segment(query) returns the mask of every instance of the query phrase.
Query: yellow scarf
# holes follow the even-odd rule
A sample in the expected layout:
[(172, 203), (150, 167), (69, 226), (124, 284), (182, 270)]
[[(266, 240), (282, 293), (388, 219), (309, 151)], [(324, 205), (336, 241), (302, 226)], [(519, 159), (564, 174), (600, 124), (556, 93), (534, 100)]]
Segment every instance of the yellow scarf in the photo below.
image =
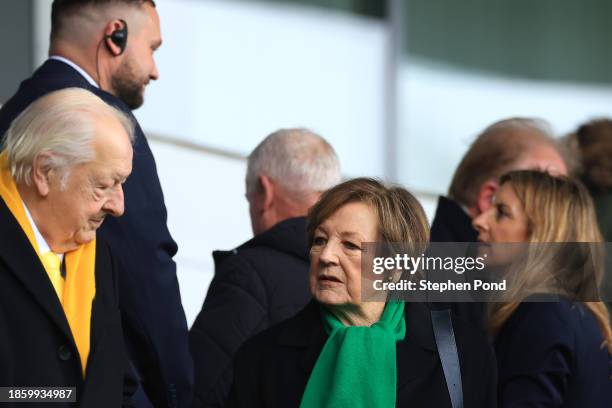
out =
[[(86, 366), (90, 348), (91, 313), (93, 300), (95, 296), (95, 252), (96, 244), (94, 240), (73, 251), (65, 253), (66, 276), (61, 303), (77, 347), (84, 376), (86, 371)], [(32, 227), (27, 217), (24, 206), (13, 178), (8, 167), (8, 155), (3, 151), (0, 155), (0, 196), (3, 200), (29, 239), (30, 243), (40, 258), (41, 256)]]

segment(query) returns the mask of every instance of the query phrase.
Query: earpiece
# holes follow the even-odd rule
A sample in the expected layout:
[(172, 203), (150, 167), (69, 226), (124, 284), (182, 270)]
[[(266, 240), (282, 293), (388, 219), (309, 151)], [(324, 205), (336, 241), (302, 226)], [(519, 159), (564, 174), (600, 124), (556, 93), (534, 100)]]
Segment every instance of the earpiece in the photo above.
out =
[(117, 46), (120, 50), (118, 54), (110, 48), (110, 47), (107, 43), (107, 49), (108, 47), (110, 52), (118, 56), (122, 54), (125, 50), (127, 44), (128, 32), (128, 27), (126, 21), (122, 19), (118, 20), (123, 24), (123, 27), (115, 30), (109, 35), (105, 36), (106, 39), (110, 39), (111, 42)]

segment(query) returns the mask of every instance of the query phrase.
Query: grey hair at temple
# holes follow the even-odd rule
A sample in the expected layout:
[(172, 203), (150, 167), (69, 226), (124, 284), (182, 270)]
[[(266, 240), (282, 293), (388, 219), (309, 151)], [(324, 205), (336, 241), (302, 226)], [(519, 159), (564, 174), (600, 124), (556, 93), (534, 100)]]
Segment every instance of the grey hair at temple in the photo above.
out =
[(259, 189), (258, 176), (264, 175), (272, 179), (288, 191), (298, 196), (322, 192), (337, 184), (341, 179), (340, 166), (338, 158), (332, 146), (323, 138), (310, 130), (302, 128), (281, 129), (269, 135), (253, 150), (248, 159), (246, 181), (247, 195)]

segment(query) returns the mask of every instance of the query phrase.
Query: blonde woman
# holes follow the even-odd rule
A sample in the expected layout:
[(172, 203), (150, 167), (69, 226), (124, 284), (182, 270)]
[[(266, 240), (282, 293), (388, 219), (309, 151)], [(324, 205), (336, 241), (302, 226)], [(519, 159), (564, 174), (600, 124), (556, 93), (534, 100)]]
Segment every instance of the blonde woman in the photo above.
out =
[[(580, 183), (568, 178), (552, 176), (544, 172), (530, 171), (515, 171), (502, 177), (492, 208), (475, 219), (473, 224), (479, 233), (479, 240), (485, 243), (529, 243), (532, 247), (528, 252), (524, 268), (514, 280), (523, 290), (514, 302), (497, 304), (491, 308), (489, 327), (494, 335), (499, 374), (498, 398), (500, 407), (612, 407), (612, 332), (606, 307), (600, 302), (578, 302), (566, 296), (573, 290), (591, 286), (593, 275), (579, 273), (582, 268), (568, 268), (566, 262), (568, 249), (580, 253), (577, 244), (567, 245), (563, 243), (601, 242), (592, 201), (586, 190)], [(538, 292), (559, 295), (555, 302), (529, 302), (527, 297)], [(536, 246), (542, 250), (542, 243), (554, 243), (544, 252), (531, 250)], [(597, 253), (590, 254), (596, 260), (590, 266), (597, 270)], [(548, 260), (549, 268), (543, 267), (542, 260)]]

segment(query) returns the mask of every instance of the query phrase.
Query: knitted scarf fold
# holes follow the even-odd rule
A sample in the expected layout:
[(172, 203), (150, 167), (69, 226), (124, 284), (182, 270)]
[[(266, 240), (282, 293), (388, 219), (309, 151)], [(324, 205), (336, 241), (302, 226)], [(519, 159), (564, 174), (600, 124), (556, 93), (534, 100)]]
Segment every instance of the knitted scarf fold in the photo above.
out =
[(395, 407), (396, 401), (397, 368), (396, 359), (396, 342), (404, 339), (406, 331), (403, 302), (388, 302), (379, 321), (369, 327), (361, 326), (346, 326), (329, 311), (322, 307), (322, 317), (324, 326), (329, 336), (319, 356), (308, 381), (301, 403), (300, 408), (328, 407), (375, 408), (379, 407), (384, 408)]

